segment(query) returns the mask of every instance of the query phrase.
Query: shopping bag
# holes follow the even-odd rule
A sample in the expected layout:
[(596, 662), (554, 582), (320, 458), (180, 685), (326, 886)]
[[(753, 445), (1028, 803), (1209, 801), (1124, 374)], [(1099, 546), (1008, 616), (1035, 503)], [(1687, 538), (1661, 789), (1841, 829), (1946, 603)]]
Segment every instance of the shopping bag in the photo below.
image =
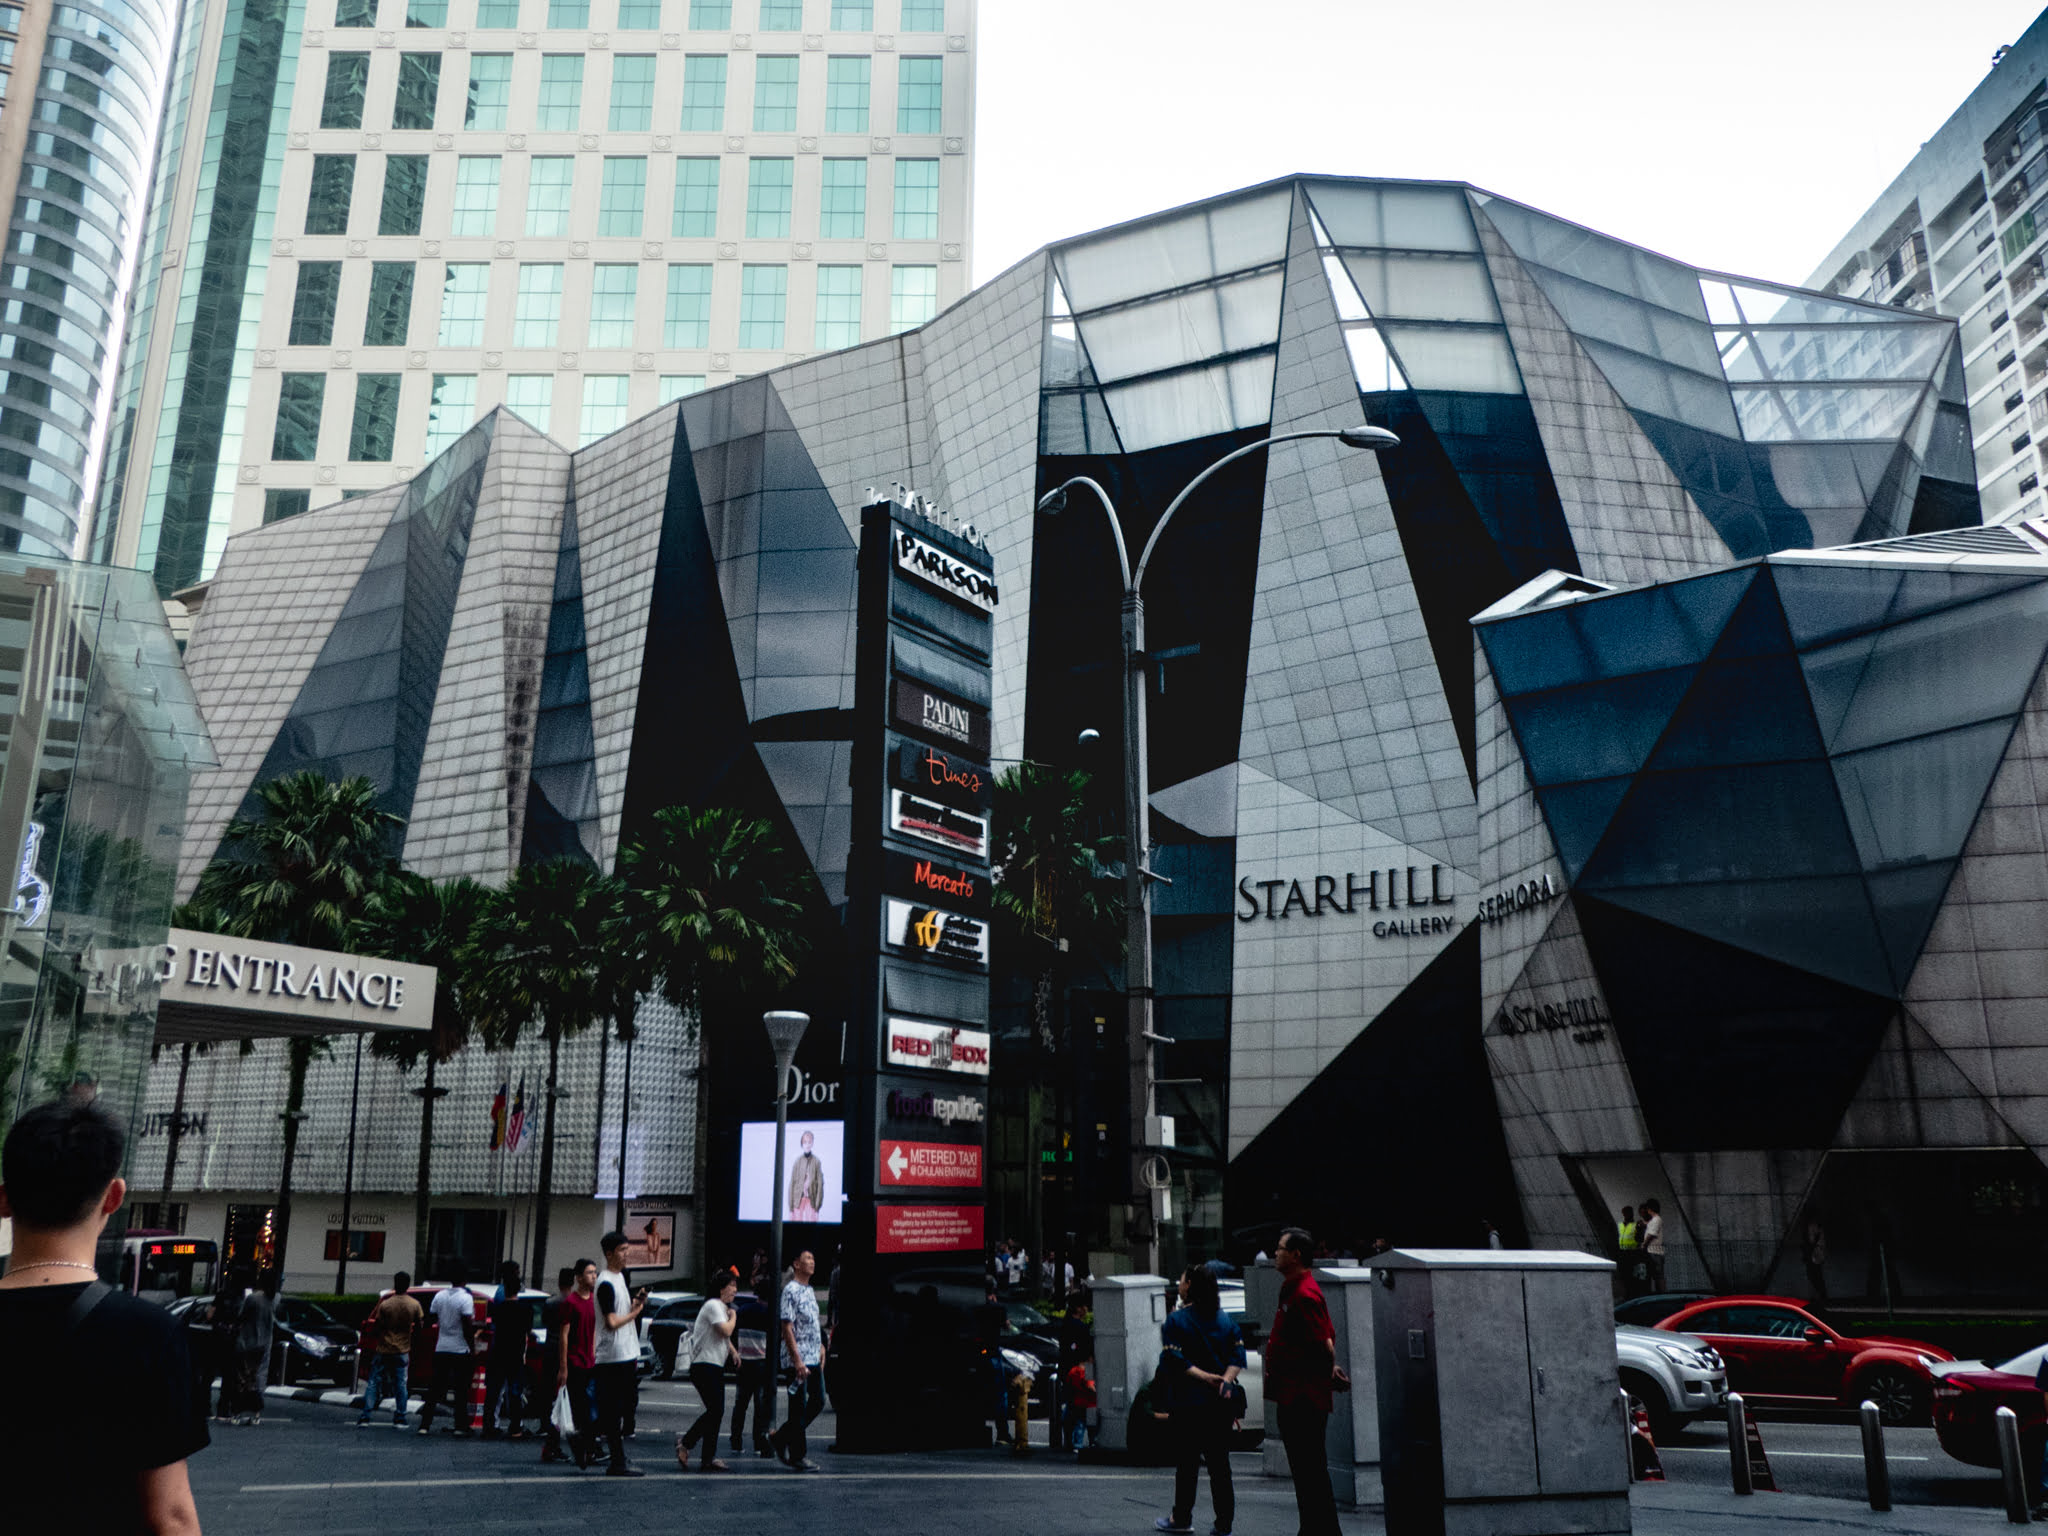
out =
[(564, 1440), (573, 1438), (579, 1433), (570, 1396), (567, 1387), (558, 1389), (550, 1415), (551, 1426)]

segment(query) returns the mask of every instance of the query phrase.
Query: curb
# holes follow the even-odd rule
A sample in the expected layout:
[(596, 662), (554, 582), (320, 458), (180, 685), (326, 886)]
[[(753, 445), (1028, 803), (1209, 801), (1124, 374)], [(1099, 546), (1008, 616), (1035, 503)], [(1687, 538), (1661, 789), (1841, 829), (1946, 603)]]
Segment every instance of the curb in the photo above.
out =
[[(265, 1388), (266, 1398), (304, 1402), (317, 1402), (336, 1406), (361, 1407), (363, 1393), (346, 1389), (308, 1387), (270, 1386)], [(408, 1395), (408, 1413), (423, 1406), (424, 1398)]]

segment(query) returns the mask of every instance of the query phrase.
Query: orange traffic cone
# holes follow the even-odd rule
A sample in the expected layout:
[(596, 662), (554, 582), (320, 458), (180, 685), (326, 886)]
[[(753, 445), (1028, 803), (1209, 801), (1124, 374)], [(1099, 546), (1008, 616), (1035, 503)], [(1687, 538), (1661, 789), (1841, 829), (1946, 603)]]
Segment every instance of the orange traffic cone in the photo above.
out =
[(1654, 1441), (1647, 1409), (1638, 1402), (1634, 1408), (1630, 1441), (1634, 1480), (1639, 1482), (1664, 1481), (1665, 1477)]
[(474, 1366), (470, 1388), (470, 1420), (480, 1430), (489, 1428), (484, 1417), (486, 1401), (486, 1375), (483, 1355), (474, 1356)]

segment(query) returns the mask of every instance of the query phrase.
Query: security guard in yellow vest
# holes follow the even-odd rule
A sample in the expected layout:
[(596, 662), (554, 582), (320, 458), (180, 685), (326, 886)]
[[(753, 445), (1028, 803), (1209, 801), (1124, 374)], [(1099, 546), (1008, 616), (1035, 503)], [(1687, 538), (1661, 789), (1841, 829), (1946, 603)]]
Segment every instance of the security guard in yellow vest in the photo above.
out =
[(1637, 1221), (1634, 1206), (1624, 1206), (1621, 1210), (1617, 1231), (1620, 1254), (1620, 1270), (1625, 1294), (1631, 1296), (1639, 1294), (1642, 1265), (1642, 1230)]

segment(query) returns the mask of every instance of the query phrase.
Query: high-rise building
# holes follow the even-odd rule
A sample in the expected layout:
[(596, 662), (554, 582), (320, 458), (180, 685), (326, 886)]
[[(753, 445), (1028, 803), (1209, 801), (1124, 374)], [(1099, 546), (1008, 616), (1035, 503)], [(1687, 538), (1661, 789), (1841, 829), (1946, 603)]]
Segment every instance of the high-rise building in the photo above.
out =
[(494, 406), (505, 405), (565, 445), (585, 444), (681, 395), (803, 357), (912, 328), (966, 291), (969, 250), (975, 0), (208, 0), (191, 88), (210, 114), (160, 180), (98, 506), (95, 547), (105, 558), (150, 569), (165, 596), (209, 578), (230, 533), (407, 480)]
[(1930, 461), (1959, 462), (1965, 433), (1975, 452), (1984, 518), (1995, 523), (2038, 516), (2043, 512), (2041, 436), (2048, 417), (2048, 166), (2048, 12), (2013, 45), (1999, 50), (1989, 74), (1921, 149), (1808, 279), (1809, 286), (1852, 297), (1951, 316), (1961, 323), (1967, 421), (1944, 415), (1929, 449)]
[(5, 262), (0, 264), (0, 548), (45, 558), (80, 554), (100, 446), (97, 430), (114, 373), (114, 352), (136, 258), (177, 37), (179, 8), (168, 0), (69, 0), (63, 5), (0, 5), (0, 208), (8, 209)]

